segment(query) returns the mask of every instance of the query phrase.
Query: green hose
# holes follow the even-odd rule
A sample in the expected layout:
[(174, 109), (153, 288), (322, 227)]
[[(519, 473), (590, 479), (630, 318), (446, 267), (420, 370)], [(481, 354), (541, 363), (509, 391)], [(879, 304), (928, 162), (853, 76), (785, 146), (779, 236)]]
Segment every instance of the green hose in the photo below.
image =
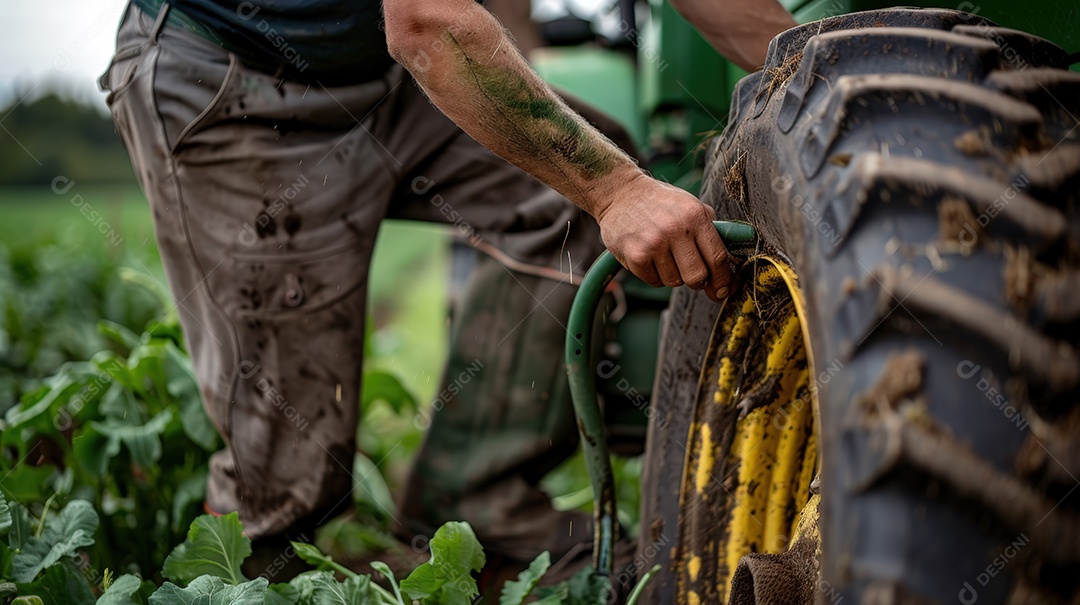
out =
[[(604, 251), (583, 278), (569, 315), (566, 351), (570, 389), (593, 491), (595, 507), (594, 568), (599, 575), (611, 576), (613, 572), (613, 552), (618, 530), (614, 480), (603, 418), (597, 398), (595, 373), (589, 359), (592, 343), (593, 319), (606, 286), (623, 267), (609, 251)], [(751, 225), (737, 222), (713, 221), (725, 245), (753, 243), (756, 236)]]

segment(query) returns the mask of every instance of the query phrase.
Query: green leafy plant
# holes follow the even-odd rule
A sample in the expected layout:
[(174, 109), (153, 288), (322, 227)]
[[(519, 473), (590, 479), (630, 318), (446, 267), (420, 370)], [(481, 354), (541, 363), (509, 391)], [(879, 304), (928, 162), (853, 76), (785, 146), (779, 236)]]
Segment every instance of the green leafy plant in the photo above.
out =
[(186, 354), (175, 316), (154, 323), (140, 336), (120, 324), (101, 322), (100, 332), (112, 345), (86, 362), (68, 362), (42, 386), (24, 395), (20, 403), (7, 411), (2, 422), (0, 469), (7, 477), (0, 488), (7, 499), (24, 503), (44, 518), (54, 502), (73, 504), (78, 498), (87, 501), (86, 508), (100, 513), (101, 533), (92, 558), (114, 569), (132, 569), (150, 577), (160, 569), (172, 545), (179, 543), (205, 497), (206, 468), (210, 454), (220, 447), (216, 432), (202, 408), (191, 363)]
[(185, 541), (174, 549), (165, 561), (162, 574), (171, 580), (184, 583), (192, 581), (202, 575), (213, 575), (235, 584), (245, 579), (241, 570), (241, 564), (252, 552), (249, 540), (243, 536), (242, 527), (236, 512), (219, 517), (203, 514), (192, 523)]
[(89, 502), (74, 500), (51, 517), (44, 516), (40, 519), (34, 519), (28, 510), (17, 502), (7, 502), (0, 497), (0, 536), (7, 539), (0, 542), (0, 595), (6, 594), (16, 597), (13, 602), (28, 605), (38, 603), (42, 605), (64, 604), (79, 605), (95, 603), (85, 573), (86, 567), (75, 562), (80, 550), (94, 543), (93, 535), (98, 526), (98, 518)]
[[(219, 517), (204, 514), (193, 521), (184, 541), (169, 553), (162, 572), (167, 579), (160, 587), (131, 573), (114, 578), (106, 571), (99, 586), (88, 572), (92, 568), (83, 550), (92, 546), (99, 519), (89, 501), (73, 500), (55, 514), (35, 519), (23, 505), (0, 500), (0, 556), (0, 600), (9, 595), (12, 605), (195, 605), (436, 605), (469, 605), (480, 594), (473, 574), (483, 568), (486, 556), (468, 523), (450, 522), (439, 529), (430, 541), (431, 558), (398, 582), (388, 565), (375, 561), (371, 566), (389, 582), (389, 590), (377, 584), (371, 576), (357, 574), (334, 561), (312, 544), (292, 542), (296, 555), (317, 569), (297, 576), (288, 583), (270, 584), (265, 578), (247, 579), (240, 570), (243, 562), (251, 553), (251, 543), (235, 513)], [(522, 605), (535, 591), (545, 605), (601, 605), (607, 603), (611, 588), (610, 581), (586, 568), (567, 581), (541, 591), (536, 589), (550, 565), (550, 556), (544, 552), (502, 590), (499, 605)], [(655, 573), (653, 569), (631, 595), (631, 605), (639, 598), (641, 587)]]
[[(209, 603), (217, 603), (217, 594), (227, 594), (238, 603), (264, 603), (279, 605), (469, 605), (480, 594), (473, 574), (484, 568), (485, 555), (471, 527), (465, 522), (451, 522), (442, 526), (429, 541), (430, 558), (399, 582), (387, 564), (376, 561), (371, 566), (391, 585), (389, 590), (374, 582), (373, 577), (358, 574), (342, 566), (312, 544), (292, 542), (296, 555), (317, 569), (297, 576), (287, 584), (269, 584), (264, 580), (248, 581), (240, 572), (240, 564), (250, 551), (250, 545), (237, 519), (204, 516), (195, 521), (186, 541), (174, 550), (167, 563), (166, 575), (178, 584), (168, 582), (151, 595), (148, 602), (152, 605), (188, 604), (193, 599), (214, 595)], [(608, 580), (586, 568), (568, 581), (547, 590), (540, 603), (572, 605), (601, 605), (607, 603), (611, 586)], [(545, 551), (515, 580), (504, 585), (499, 605), (522, 605), (534, 591), (550, 565), (550, 557)], [(101, 598), (107, 597), (114, 591), (127, 593), (135, 590), (134, 576), (123, 576)]]

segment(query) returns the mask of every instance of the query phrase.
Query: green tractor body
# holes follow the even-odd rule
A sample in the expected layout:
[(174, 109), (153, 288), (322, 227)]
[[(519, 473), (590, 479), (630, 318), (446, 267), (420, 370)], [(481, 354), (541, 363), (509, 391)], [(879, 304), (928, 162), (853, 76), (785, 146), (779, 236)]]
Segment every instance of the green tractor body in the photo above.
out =
[[(748, 74), (724, 59), (664, 0), (649, 0), (650, 15), (639, 32), (625, 32), (635, 55), (595, 46), (543, 49), (531, 57), (536, 68), (547, 81), (608, 112), (630, 132), (654, 176), (697, 194), (701, 188), (708, 142), (729, 127), (733, 90)], [(605, 308), (618, 317), (605, 323), (607, 346), (590, 346), (593, 327), (585, 318), (594, 317), (592, 309), (575, 309), (580, 326), (567, 349), (577, 409), (589, 447), (586, 452), (596, 492), (599, 528), (596, 568), (611, 573), (610, 543), (615, 518), (606, 448), (596, 448), (596, 439), (604, 436), (601, 419), (610, 438), (644, 439), (648, 415), (642, 403), (653, 392), (661, 340), (661, 315), (672, 292), (668, 289), (653, 289), (625, 274), (618, 283), (616, 300)], [(1067, 0), (1054, 0), (1026, 5), (1004, 0), (986, 0), (977, 4), (962, 1), (958, 6), (941, 7), (929, 2), (914, 2), (917, 8), (947, 8), (971, 13), (969, 28), (986, 29), (976, 35), (994, 43), (1004, 62), (1017, 72), (1026, 69), (1022, 49), (1012, 49), (1013, 39), (984, 24), (983, 19), (1042, 37), (1073, 53), (1080, 48), (1080, 4)], [(873, 0), (781, 0), (801, 24), (893, 6)], [(612, 379), (609, 375), (574, 377), (597, 366), (596, 354), (603, 355), (612, 367), (624, 370)], [(663, 473), (675, 476), (692, 471), (676, 465), (684, 460), (676, 455), (663, 464)], [(609, 288), (607, 279), (592, 279), (582, 287)], [(657, 582), (667, 582), (665, 604), (674, 590), (662, 570)], [(591, 305), (600, 300), (600, 291), (581, 294)], [(603, 414), (595, 413), (597, 390), (605, 402)], [(857, 27), (885, 27), (864, 22)], [(682, 519), (683, 510), (667, 516)], [(686, 563), (668, 560), (671, 565)]]

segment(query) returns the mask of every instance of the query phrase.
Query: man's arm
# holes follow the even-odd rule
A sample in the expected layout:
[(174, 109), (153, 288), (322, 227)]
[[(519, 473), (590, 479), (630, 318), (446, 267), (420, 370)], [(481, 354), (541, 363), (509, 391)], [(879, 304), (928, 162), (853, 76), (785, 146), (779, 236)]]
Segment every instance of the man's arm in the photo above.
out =
[(497, 20), (473, 0), (383, 0), (390, 53), (408, 69), (435, 105), (480, 143), (551, 186), (597, 219), (605, 244), (628, 269), (651, 285), (686, 285), (706, 291), (714, 300), (726, 297), (731, 276), (724, 246), (711, 223), (715, 213), (688, 193), (650, 178), (622, 151), (568, 108), (526, 63)]
[(755, 71), (763, 66), (770, 41), (778, 34), (797, 25), (792, 15), (775, 0), (670, 0), (673, 7), (701, 32), (718, 52), (747, 71)]

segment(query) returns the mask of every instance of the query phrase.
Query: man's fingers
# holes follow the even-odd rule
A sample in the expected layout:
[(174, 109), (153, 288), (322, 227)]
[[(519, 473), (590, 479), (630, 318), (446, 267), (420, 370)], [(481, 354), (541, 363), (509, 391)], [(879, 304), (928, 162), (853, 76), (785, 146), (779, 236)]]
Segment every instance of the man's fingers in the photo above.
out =
[(641, 280), (653, 287), (660, 287), (664, 285), (659, 273), (650, 255), (640, 250), (637, 254), (632, 253), (624, 254), (615, 254), (621, 264)]
[(697, 246), (708, 270), (709, 277), (706, 292), (710, 298), (719, 301), (724, 299), (729, 295), (733, 280), (727, 251), (722, 240), (712, 224), (710, 223), (707, 228), (700, 231), (697, 241)]
[(709, 295), (717, 301), (722, 301), (727, 298), (730, 294), (733, 283), (733, 278), (730, 267), (728, 265), (725, 254), (722, 268), (710, 272), (710, 285), (707, 287)]
[(675, 287), (683, 285), (683, 281), (680, 275), (680, 268), (675, 258), (670, 251), (663, 253), (659, 253), (655, 258), (655, 265), (663, 285), (670, 287)]
[(703, 288), (709, 283), (708, 279), (710, 273), (694, 240), (688, 237), (674, 246), (672, 252), (683, 283), (693, 289), (698, 290)]

